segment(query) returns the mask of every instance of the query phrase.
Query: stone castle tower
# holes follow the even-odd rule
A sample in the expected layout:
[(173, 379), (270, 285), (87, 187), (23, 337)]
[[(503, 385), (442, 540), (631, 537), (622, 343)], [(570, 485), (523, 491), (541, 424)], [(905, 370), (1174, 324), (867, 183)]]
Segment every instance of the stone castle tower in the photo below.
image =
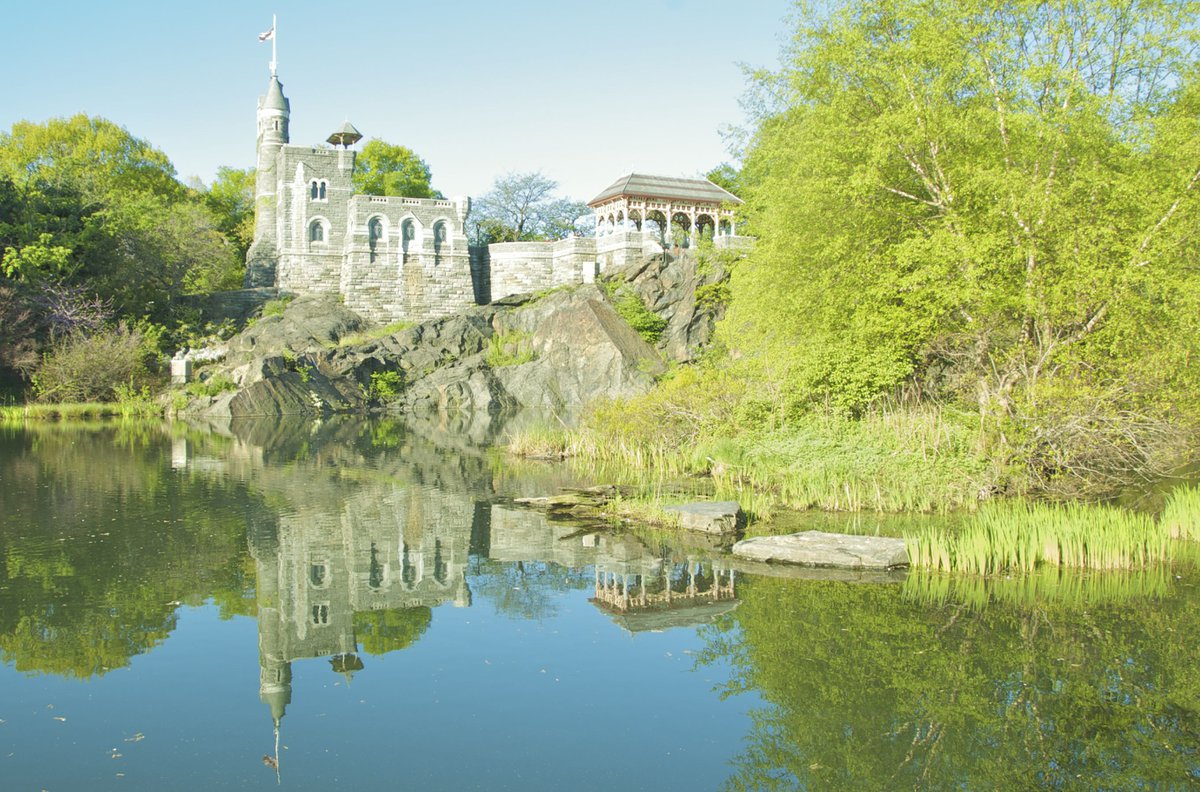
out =
[(349, 148), (361, 137), (348, 123), (328, 138), (331, 146), (292, 146), (289, 137), (290, 105), (277, 76), (273, 74), (257, 108), (256, 207), (255, 237), (247, 255), (246, 287), (275, 287), (293, 293), (322, 292), (340, 294), (348, 307), (375, 321), (418, 320), (455, 313), (475, 304), (476, 294), (465, 228), (470, 202), (465, 198), (447, 200), (354, 194), (353, 181), (356, 153)]
[[(717, 247), (735, 244), (730, 206), (740, 200), (706, 180), (630, 175), (623, 177), (591, 202), (597, 220), (595, 237), (571, 236), (561, 240), (503, 243), (469, 249), (465, 228), (471, 206), (468, 197), (451, 200), (355, 194), (353, 182), (356, 154), (350, 148), (362, 137), (348, 122), (319, 146), (293, 146), (289, 139), (290, 105), (272, 65), (270, 82), (257, 107), (255, 236), (247, 255), (246, 288), (274, 288), (287, 293), (326, 293), (339, 295), (346, 306), (374, 322), (417, 321), (453, 314), (506, 296), (592, 281), (602, 272), (663, 252), (675, 222), (701, 233), (706, 228)], [(668, 229), (663, 244), (641, 226), (644, 220)]]
[(259, 98), (257, 118), (256, 159), (256, 212), (254, 241), (247, 255), (247, 268), (245, 286), (250, 287), (274, 287), (278, 263), (278, 238), (276, 202), (277, 178), (277, 160), (281, 148), (289, 142), (290, 104), (282, 92), (282, 86), (276, 75), (272, 75), (266, 95)]

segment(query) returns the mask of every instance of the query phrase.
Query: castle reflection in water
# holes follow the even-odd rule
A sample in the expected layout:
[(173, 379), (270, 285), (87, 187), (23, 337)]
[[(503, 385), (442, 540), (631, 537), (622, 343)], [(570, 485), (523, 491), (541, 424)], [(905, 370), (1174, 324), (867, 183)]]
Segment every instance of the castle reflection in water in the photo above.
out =
[[(620, 627), (635, 632), (706, 623), (736, 606), (734, 571), (703, 549), (691, 552), (649, 547), (633, 535), (608, 532), (587, 533), (576, 526), (550, 522), (542, 514), (510, 505), (494, 491), (492, 476), (462, 456), (429, 453), (429, 446), (405, 446), (402, 465), (349, 469), (344, 458), (319, 458), (291, 468), (286, 478), (277, 478), (255, 458), (262, 451), (252, 443), (242, 446), (256, 482), (286, 505), (252, 516), (247, 537), (255, 564), (260, 666), (260, 695), (277, 727), (292, 699), (292, 661), (327, 657), (333, 671), (348, 675), (365, 668), (371, 656), (404, 648), (422, 635), (438, 606), (470, 607), (472, 561), (499, 568), (548, 563), (575, 572), (579, 586), (592, 577), (592, 602)], [(205, 459), (180, 448), (175, 461), (195, 469), (205, 466)]]

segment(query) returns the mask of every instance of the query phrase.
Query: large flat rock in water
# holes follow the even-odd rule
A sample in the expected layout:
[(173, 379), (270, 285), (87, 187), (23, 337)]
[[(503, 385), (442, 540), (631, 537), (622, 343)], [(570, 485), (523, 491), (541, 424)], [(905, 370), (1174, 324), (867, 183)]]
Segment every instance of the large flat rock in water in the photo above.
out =
[(712, 534), (722, 535), (736, 532), (741, 518), (740, 505), (735, 501), (715, 501), (713, 502), (700, 502), (664, 507), (662, 511), (679, 514), (681, 528)]
[(737, 542), (733, 548), (733, 554), (738, 557), (758, 561), (795, 564), (807, 566), (853, 569), (890, 569), (909, 565), (904, 539), (887, 537), (859, 536), (813, 531), (807, 531), (788, 535), (752, 538)]

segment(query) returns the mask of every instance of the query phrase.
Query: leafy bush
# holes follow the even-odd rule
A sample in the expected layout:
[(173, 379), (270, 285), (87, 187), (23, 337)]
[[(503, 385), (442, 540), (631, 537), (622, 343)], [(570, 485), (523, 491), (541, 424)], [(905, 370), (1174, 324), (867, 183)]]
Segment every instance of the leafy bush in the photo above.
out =
[(400, 394), (403, 388), (403, 372), (393, 370), (391, 371), (376, 371), (371, 374), (371, 382), (368, 392), (368, 397), (373, 400), (386, 403), (395, 400)]
[(33, 378), (34, 393), (39, 401), (55, 402), (111, 401), (117, 397), (119, 388), (138, 390), (153, 379), (151, 364), (156, 362), (157, 352), (153, 345), (156, 339), (148, 338), (139, 330), (120, 323), (115, 327), (102, 329), (91, 334), (75, 333), (55, 342), (44, 356)]
[(649, 344), (656, 344), (667, 324), (666, 320), (649, 310), (636, 293), (623, 289), (619, 289), (614, 303), (614, 307), (618, 313)]
[(732, 294), (727, 281), (720, 281), (698, 287), (695, 293), (695, 302), (697, 307), (706, 308), (710, 307), (714, 308), (728, 303)]
[(185, 392), (194, 396), (203, 396), (214, 397), (228, 391), (236, 390), (237, 386), (231, 378), (222, 374), (216, 374), (205, 380), (197, 380), (190, 383), (184, 388)]

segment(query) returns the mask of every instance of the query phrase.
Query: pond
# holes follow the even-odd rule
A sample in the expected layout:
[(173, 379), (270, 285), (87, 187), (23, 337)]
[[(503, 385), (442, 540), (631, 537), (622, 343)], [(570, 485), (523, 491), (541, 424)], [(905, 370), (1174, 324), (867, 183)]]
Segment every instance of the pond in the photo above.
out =
[(430, 422), (332, 420), (305, 424), (266, 422), (207, 428), (150, 424), (49, 425), (0, 430), (0, 774), (5, 790), (330, 788), (503, 789), (785, 789), (1000, 788), (1185, 789), (1200, 784), (1200, 664), (1195, 663), (1200, 603), (1194, 566), (1148, 573), (985, 581), (912, 575), (887, 582), (846, 581), (738, 565), (713, 547), (558, 524), (511, 504), (514, 496), (548, 494), (578, 481), (564, 466), (511, 462), (487, 447), (495, 428)]

